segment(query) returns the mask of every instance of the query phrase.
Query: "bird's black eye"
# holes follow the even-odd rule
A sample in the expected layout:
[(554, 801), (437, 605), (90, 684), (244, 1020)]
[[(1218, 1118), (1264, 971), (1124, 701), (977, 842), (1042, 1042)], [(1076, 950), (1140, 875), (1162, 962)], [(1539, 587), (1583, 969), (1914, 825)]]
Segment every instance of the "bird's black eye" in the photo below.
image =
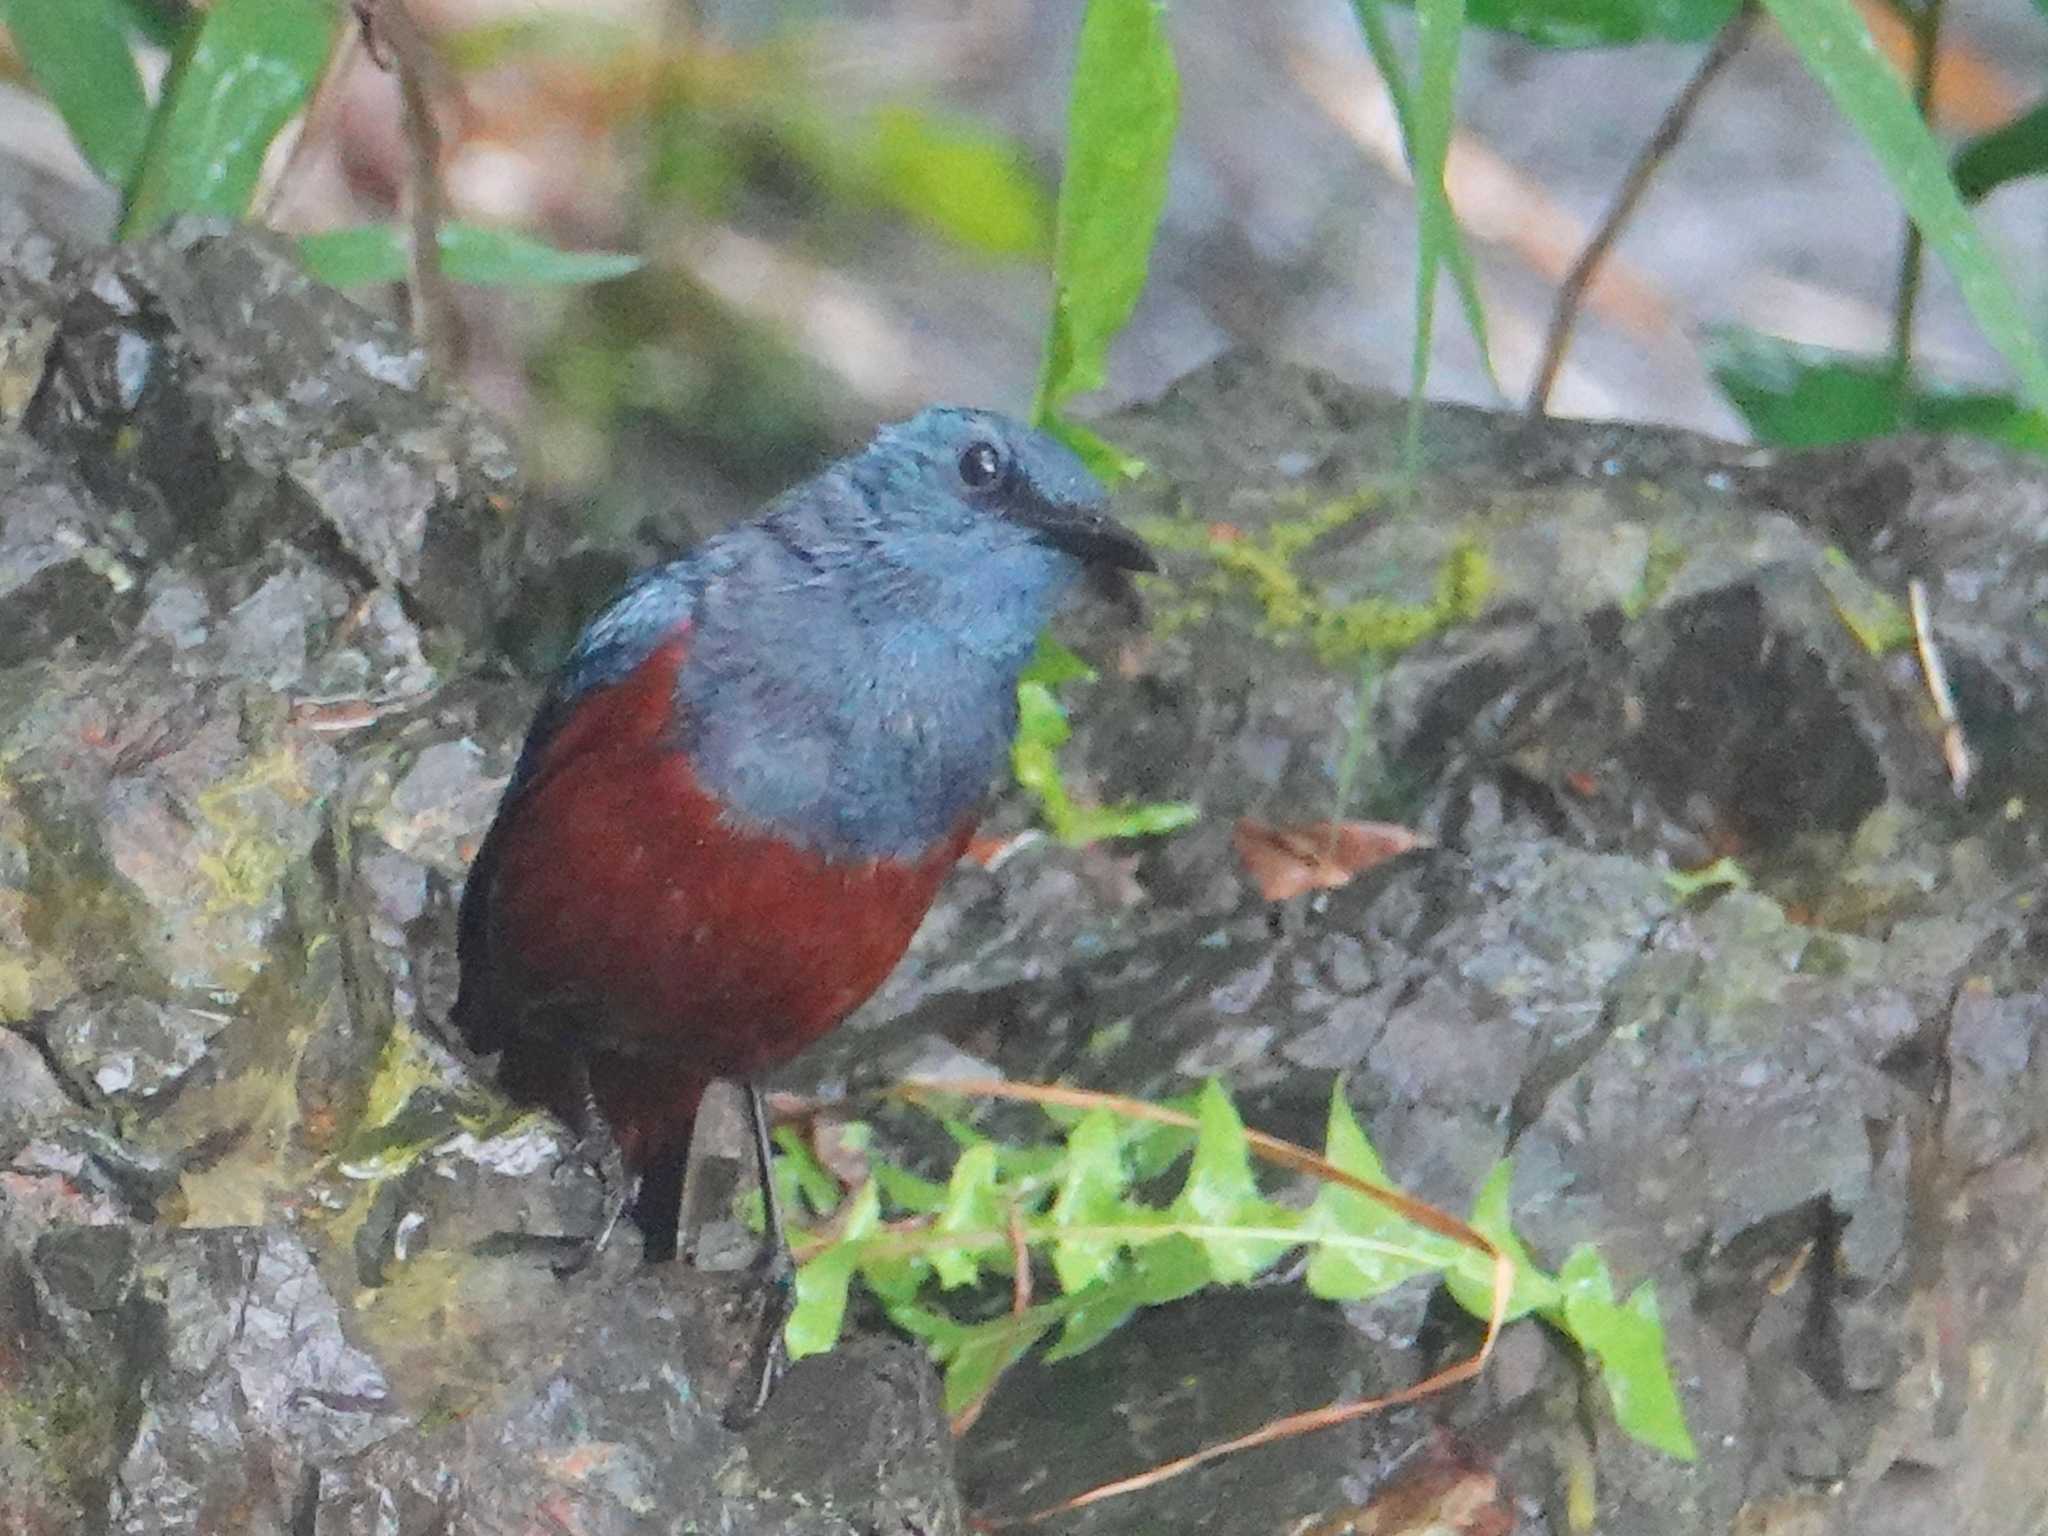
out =
[(965, 486), (972, 490), (985, 490), (995, 485), (1001, 476), (1003, 464), (1002, 453), (993, 443), (984, 440), (974, 442), (962, 453), (958, 465), (958, 473)]

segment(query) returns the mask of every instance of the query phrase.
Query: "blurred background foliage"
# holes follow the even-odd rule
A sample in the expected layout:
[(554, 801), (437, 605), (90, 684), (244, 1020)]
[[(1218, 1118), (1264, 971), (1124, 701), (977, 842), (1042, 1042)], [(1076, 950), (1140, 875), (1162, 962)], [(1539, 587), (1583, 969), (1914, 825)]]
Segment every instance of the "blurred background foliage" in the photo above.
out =
[[(256, 219), (307, 237), (308, 263), (395, 311), (439, 302), (438, 355), (522, 432), (535, 485), (599, 546), (646, 559), (740, 513), (883, 420), (940, 397), (1053, 413), (1099, 386), (1144, 394), (1227, 347), (1252, 344), (1416, 393), (1811, 443), (1906, 429), (1973, 431), (2039, 449), (2048, 382), (2039, 341), (2048, 307), (2048, 15), (2035, 0), (1463, 0), (1176, 0), (381, 0), (6, 0), (0, 110), (10, 175), (61, 189), (75, 223), (137, 234), (188, 207)], [(1088, 76), (1082, 21), (1157, 32), (1153, 66)], [(445, 289), (424, 292), (407, 261), (407, 224), (440, 228)], [(1138, 60), (1137, 34), (1104, 34), (1104, 60)], [(1460, 323), (1432, 325), (1441, 274)]]

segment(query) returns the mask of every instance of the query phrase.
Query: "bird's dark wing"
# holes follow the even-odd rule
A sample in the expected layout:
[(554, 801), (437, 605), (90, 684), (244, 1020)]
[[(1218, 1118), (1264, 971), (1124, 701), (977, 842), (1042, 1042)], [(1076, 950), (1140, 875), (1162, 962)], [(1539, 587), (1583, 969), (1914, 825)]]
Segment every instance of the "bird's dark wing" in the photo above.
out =
[(461, 981), (452, 1017), (469, 1048), (483, 1055), (505, 1048), (509, 1023), (496, 993), (488, 939), (491, 894), (504, 830), (538, 775), (551, 745), (581, 701), (630, 677), (691, 614), (699, 584), (695, 563), (687, 557), (637, 576), (589, 624), (558, 671), (531, 726), (493, 822), (468, 872), (459, 911), (457, 945)]

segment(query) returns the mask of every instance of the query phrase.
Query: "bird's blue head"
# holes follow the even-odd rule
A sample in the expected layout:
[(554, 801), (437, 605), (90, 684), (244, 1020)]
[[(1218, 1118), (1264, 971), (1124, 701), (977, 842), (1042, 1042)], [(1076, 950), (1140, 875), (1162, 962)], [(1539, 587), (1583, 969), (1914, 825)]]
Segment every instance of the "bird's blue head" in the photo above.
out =
[(1146, 545), (1106, 515), (1104, 491), (1072, 453), (1051, 438), (995, 413), (939, 407), (881, 431), (866, 449), (790, 490), (756, 520), (737, 525), (634, 584), (588, 629), (557, 690), (563, 701), (625, 674), (684, 619), (690, 622), (687, 656), (677, 678), (674, 744), (735, 818), (842, 857), (915, 857), (949, 833), (980, 798), (1015, 726), (1017, 677), (1060, 599), (1088, 564), (1144, 571), (1154, 567)]
[(918, 618), (969, 650), (1001, 664), (1026, 657), (1059, 599), (1088, 563), (1130, 570), (1152, 570), (1154, 561), (1143, 543), (1107, 515), (1105, 491), (1074, 454), (1054, 439), (997, 413), (939, 406), (879, 432), (869, 447), (840, 467), (854, 496), (807, 503), (813, 515), (837, 525), (831, 531), (859, 546), (869, 600)]

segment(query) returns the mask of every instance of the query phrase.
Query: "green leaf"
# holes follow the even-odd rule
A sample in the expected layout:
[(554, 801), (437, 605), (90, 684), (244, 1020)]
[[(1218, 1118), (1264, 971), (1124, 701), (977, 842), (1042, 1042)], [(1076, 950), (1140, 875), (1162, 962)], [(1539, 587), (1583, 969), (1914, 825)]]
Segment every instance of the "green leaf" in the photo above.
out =
[[(1103, 1108), (1090, 1111), (1074, 1128), (1066, 1140), (1066, 1168), (1050, 1215), (1057, 1226), (1111, 1225), (1120, 1219), (1129, 1175), (1123, 1161), (1119, 1119)], [(1058, 1237), (1053, 1246), (1053, 1265), (1061, 1290), (1072, 1293), (1106, 1277), (1115, 1266), (1121, 1244), (1111, 1237)]]
[(1460, 237), (1444, 181), (1455, 111), (1457, 62), (1465, 15), (1465, 0), (1418, 0), (1418, 94), (1408, 146), (1417, 199), (1418, 253), (1411, 375), (1403, 465), (1410, 476), (1421, 473), (1421, 432), (1426, 404), (1426, 385), (1433, 352), (1435, 296), (1439, 271), (1447, 255), (1458, 250)]
[(118, 187), (127, 184), (148, 134), (149, 103), (129, 42), (127, 12), (114, 0), (9, 0), (4, 10), (8, 30), (32, 78), (58, 111), (84, 158), (102, 178)]
[(1034, 654), (1021, 675), (1021, 680), (1052, 689), (1069, 682), (1093, 682), (1097, 676), (1095, 670), (1083, 659), (1048, 633), (1040, 635)]
[[(1385, 0), (1353, 0), (1353, 8), (1375, 66), (1385, 83), (1405, 151), (1412, 167), (1416, 161), (1414, 117), (1405, 64), (1396, 48), (1385, 20)], [(1475, 269), (1462, 230), (1453, 217), (1449, 222), (1449, 247), (1446, 253), (1467, 324), (1480, 352), (1482, 364), (1497, 392), (1499, 387), (1491, 355), (1483, 304), (1478, 291)]]
[(2048, 409), (2048, 365), (2018, 301), (1990, 253), (1947, 168), (1942, 147), (1920, 117), (1897, 74), (1880, 52), (1851, 0), (1766, 0), (1766, 5), (1806, 65), (1877, 157), (1898, 198), (1949, 270), (1980, 329), (2016, 371), (2023, 394), (2038, 408)]
[(1199, 818), (1199, 808), (1186, 802), (1131, 803), (1102, 807), (1084, 807), (1074, 802), (1063, 780), (1058, 753), (1072, 734), (1064, 711), (1049, 685), (1026, 679), (1018, 686), (1019, 726), (1012, 744), (1012, 771), (1019, 785), (1037, 801), (1048, 828), (1061, 843), (1077, 847), (1108, 838), (1160, 835), (1184, 827)]
[(1663, 876), (1663, 882), (1676, 900), (1685, 901), (1709, 889), (1744, 891), (1751, 889), (1751, 879), (1736, 859), (1724, 855), (1709, 864), (1693, 871), (1667, 870)]
[[(946, 1203), (933, 1226), (939, 1233), (990, 1233), (1002, 1230), (1005, 1224), (1005, 1207), (998, 1189), (996, 1146), (986, 1141), (966, 1151), (955, 1164), (949, 1183)], [(948, 1289), (977, 1284), (980, 1278), (979, 1256), (1003, 1245), (982, 1242), (967, 1246), (938, 1248), (930, 1255), (941, 1284)]]
[(1652, 40), (1683, 43), (1707, 41), (1733, 17), (1740, 0), (1472, 0), (1468, 17), (1472, 24), (1489, 30), (1505, 32), (1554, 48), (1602, 47)]
[(993, 257), (1042, 258), (1051, 243), (1052, 208), (1019, 146), (971, 122), (898, 106), (883, 109), (875, 118), (873, 148), (875, 181), (883, 199), (953, 243)]
[[(1510, 1321), (1557, 1304), (1558, 1285), (1539, 1270), (1512, 1227), (1509, 1203), (1513, 1164), (1502, 1158), (1490, 1172), (1475, 1203), (1469, 1225), (1492, 1241), (1512, 1261), (1513, 1279), (1504, 1321)], [(1472, 1315), (1483, 1319), (1491, 1316), (1494, 1296), (1492, 1264), (1483, 1255), (1463, 1247), (1460, 1252), (1470, 1256), (1446, 1272), (1446, 1286), (1453, 1299)]]
[(820, 1162), (815, 1153), (794, 1128), (786, 1126), (775, 1131), (775, 1144), (780, 1154), (776, 1159), (777, 1168), (787, 1166), (795, 1189), (809, 1209), (824, 1216), (837, 1208), (842, 1192), (839, 1182)]
[(1179, 81), (1165, 33), (1161, 0), (1089, 0), (1080, 35), (1070, 99), (1065, 167), (1058, 195), (1053, 263), (1053, 312), (1032, 417), (1043, 426), (1072, 397), (1103, 385), (1108, 347), (1129, 319), (1145, 282), (1152, 244), (1166, 195), (1168, 163), (1177, 120)]
[[(643, 263), (640, 257), (618, 252), (562, 250), (514, 231), (452, 222), (437, 231), (442, 270), (449, 280), (481, 286), (535, 286), (583, 284), (605, 281), (637, 270)], [(332, 287), (348, 287), (400, 281), (407, 275), (410, 234), (402, 225), (359, 226), (299, 236), (300, 257), (310, 273)]]
[(1062, 1333), (1045, 1357), (1049, 1364), (1080, 1354), (1108, 1337), (1141, 1307), (1163, 1305), (1198, 1292), (1215, 1278), (1203, 1246), (1182, 1234), (1168, 1234), (1136, 1251), (1125, 1271), (1068, 1299)]
[(872, 1172), (886, 1201), (895, 1209), (916, 1214), (934, 1214), (943, 1207), (946, 1196), (946, 1186), (917, 1175), (886, 1161), (878, 1161), (872, 1165)]
[(326, 61), (337, 18), (332, 0), (219, 0), (190, 33), (169, 77), (132, 185), (120, 232), (125, 240), (144, 236), (178, 214), (188, 212), (235, 218), (246, 215), (271, 142), (305, 103)]
[(1567, 1259), (1557, 1275), (1562, 1291), (1561, 1326), (1597, 1361), (1618, 1425), (1632, 1437), (1683, 1461), (1695, 1461), (1697, 1453), (1667, 1364), (1665, 1338), (1651, 1283), (1644, 1282), (1625, 1305), (1615, 1303), (1612, 1280), (1604, 1261), (1590, 1245), (1580, 1245)]
[(2048, 101), (2043, 101), (2015, 120), (1968, 142), (1955, 158), (1953, 172), (1959, 193), (1968, 201), (1977, 201), (2007, 182), (2039, 175), (2048, 170)]
[[(1345, 1185), (1332, 1182), (1321, 1185), (1302, 1222), (1302, 1235), (1309, 1239), (1329, 1235), (1368, 1238), (1384, 1242), (1385, 1250), (1318, 1244), (1311, 1253), (1305, 1282), (1313, 1295), (1326, 1300), (1357, 1301), (1379, 1295), (1415, 1275), (1443, 1269), (1457, 1263), (1462, 1245), (1409, 1221), (1383, 1203)], [(1369, 1183), (1386, 1187), (1385, 1171), (1343, 1095), (1341, 1078), (1332, 1089), (1325, 1156), (1332, 1164)]]
[[(1197, 1114), (1199, 1125), (1196, 1147), (1182, 1191), (1169, 1212), (1174, 1219), (1210, 1227), (1229, 1227), (1250, 1224), (1265, 1226), (1298, 1222), (1299, 1214), (1264, 1200), (1257, 1188), (1242, 1120), (1221, 1084), (1212, 1078), (1203, 1090)], [(1206, 1232), (1196, 1236), (1217, 1282), (1239, 1284), (1274, 1264), (1295, 1242)]]
[(792, 1360), (827, 1351), (836, 1343), (844, 1323), (849, 1282), (860, 1260), (860, 1240), (875, 1230), (879, 1223), (879, 1196), (871, 1179), (854, 1195), (838, 1240), (799, 1268), (795, 1280), (795, 1302), (784, 1336)]
[(1761, 443), (1772, 446), (1803, 447), (1872, 439), (1904, 430), (1960, 432), (2001, 442), (2025, 452), (2048, 452), (2048, 412), (2031, 409), (2008, 396), (1944, 391), (1910, 382), (1902, 389), (1889, 359), (1801, 345), (1734, 327), (1711, 332), (1704, 353), (1715, 378)]
[(1030, 1350), (1057, 1321), (1057, 1317), (1046, 1309), (1033, 1308), (1020, 1317), (1005, 1316), (965, 1329), (950, 1352), (944, 1377), (943, 1404), (947, 1415), (957, 1414), (984, 1396), (1000, 1375)]

